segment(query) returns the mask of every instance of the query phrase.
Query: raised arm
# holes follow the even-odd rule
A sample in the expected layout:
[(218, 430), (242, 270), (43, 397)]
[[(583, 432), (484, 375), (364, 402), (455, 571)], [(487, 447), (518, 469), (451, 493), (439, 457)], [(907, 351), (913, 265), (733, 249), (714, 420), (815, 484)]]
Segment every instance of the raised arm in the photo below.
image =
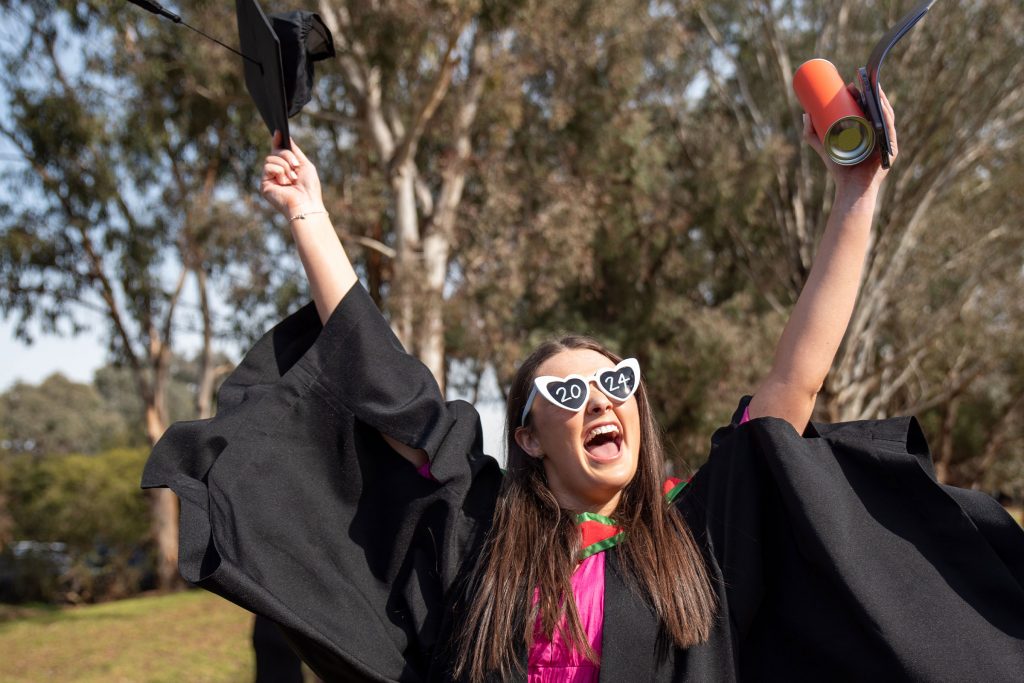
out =
[[(272, 154), (265, 159), (260, 188), (261, 194), (270, 204), (287, 218), (302, 263), (309, 282), (312, 296), (321, 322), (325, 324), (340, 302), (359, 281), (324, 207), (320, 183), (316, 169), (292, 139), (292, 150), (282, 149), (280, 131), (274, 134)], [(381, 436), (401, 455), (419, 468), (427, 462), (427, 453), (399, 442), (387, 434)]]
[[(841, 167), (827, 158), (806, 114), (804, 120), (804, 138), (822, 158), (835, 181), (836, 195), (831, 214), (808, 278), (778, 343), (771, 371), (759, 387), (749, 407), (750, 417), (774, 416), (787, 420), (801, 433), (809, 421), (816, 398), (847, 329), (858, 293), (868, 246), (872, 220), (880, 186), (887, 173), (876, 157), (855, 167)], [(894, 159), (897, 153), (893, 110), (883, 92), (882, 101)]]
[(281, 132), (275, 132), (272, 152), (265, 161), (260, 189), (262, 196), (288, 219), (297, 250), (310, 284), (311, 291), (321, 322), (325, 323), (340, 302), (353, 286), (357, 284), (358, 279), (324, 207), (320, 183), (316, 169), (293, 140), (291, 150), (280, 148)]

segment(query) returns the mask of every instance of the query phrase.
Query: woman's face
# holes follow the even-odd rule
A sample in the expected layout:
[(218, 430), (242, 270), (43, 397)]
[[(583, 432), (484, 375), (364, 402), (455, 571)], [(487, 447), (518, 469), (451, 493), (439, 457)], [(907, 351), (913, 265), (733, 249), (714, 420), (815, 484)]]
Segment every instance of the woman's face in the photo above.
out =
[[(535, 397), (531, 410), (528, 425), (515, 431), (516, 441), (529, 456), (542, 458), (549, 487), (562, 507), (579, 512), (588, 511), (609, 515), (614, 511), (623, 488), (631, 481), (637, 470), (641, 436), (639, 412), (635, 395), (621, 403), (614, 402), (591, 381), (588, 400), (582, 411), (572, 412), (551, 403), (540, 396)], [(536, 372), (536, 376), (551, 375), (561, 377), (576, 374), (588, 377), (600, 369), (614, 366), (615, 362), (598, 352), (588, 349), (567, 349), (543, 361)]]

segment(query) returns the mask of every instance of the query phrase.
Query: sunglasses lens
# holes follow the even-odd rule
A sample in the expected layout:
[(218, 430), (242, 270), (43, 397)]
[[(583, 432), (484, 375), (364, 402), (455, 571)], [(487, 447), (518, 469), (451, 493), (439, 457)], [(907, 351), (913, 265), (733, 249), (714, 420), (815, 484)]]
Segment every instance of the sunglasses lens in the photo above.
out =
[(637, 375), (631, 367), (620, 367), (602, 372), (599, 377), (600, 386), (605, 393), (614, 398), (624, 401), (635, 391), (638, 381)]
[(586, 401), (588, 393), (588, 388), (586, 384), (583, 380), (576, 378), (570, 378), (563, 381), (554, 381), (548, 384), (547, 391), (557, 404), (566, 409), (576, 411), (580, 409)]

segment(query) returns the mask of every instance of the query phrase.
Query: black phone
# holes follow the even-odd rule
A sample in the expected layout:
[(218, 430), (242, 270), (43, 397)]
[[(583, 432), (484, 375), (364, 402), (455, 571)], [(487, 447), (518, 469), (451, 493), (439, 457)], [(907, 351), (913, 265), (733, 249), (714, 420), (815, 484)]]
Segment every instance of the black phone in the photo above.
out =
[(882, 106), (879, 91), (879, 74), (882, 63), (889, 52), (925, 15), (937, 0), (924, 0), (916, 6), (885, 34), (872, 51), (867, 66), (858, 69), (858, 76), (860, 83), (860, 105), (873, 126), (878, 144), (883, 168), (889, 169), (892, 155), (891, 143), (882, 113)]

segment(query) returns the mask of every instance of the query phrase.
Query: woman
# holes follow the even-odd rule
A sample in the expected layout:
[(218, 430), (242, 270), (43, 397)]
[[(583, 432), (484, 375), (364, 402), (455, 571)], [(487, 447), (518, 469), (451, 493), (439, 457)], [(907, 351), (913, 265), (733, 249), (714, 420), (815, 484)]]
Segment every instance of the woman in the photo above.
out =
[[(710, 459), (689, 485), (660, 482), (661, 449), (637, 365), (577, 336), (542, 346), (523, 363), (512, 385), (507, 415), (509, 466), (507, 476), (482, 451), (478, 416), (468, 403), (445, 403), (428, 371), (403, 350), (360, 285), (324, 210), (315, 168), (297, 147), (283, 151), (278, 138), (264, 166), (261, 193), (289, 220), (315, 303), (282, 322), (256, 345), (221, 390), (216, 419), (175, 425), (153, 451), (142, 484), (172, 487), (181, 499), (181, 572), (188, 579), (278, 622), (312, 669), (329, 680), (730, 680), (740, 678), (894, 678), (1011, 680), (1024, 663), (1024, 540), (993, 501), (936, 485), (921, 433), (914, 419), (809, 427), (814, 400), (844, 333), (856, 298), (877, 193), (886, 173), (877, 161), (846, 169), (826, 160), (838, 192), (810, 277), (780, 340), (771, 371), (751, 400), (743, 399), (731, 423), (714, 434)], [(806, 119), (803, 137), (825, 158)], [(896, 152), (892, 110), (885, 100), (887, 126)]]

